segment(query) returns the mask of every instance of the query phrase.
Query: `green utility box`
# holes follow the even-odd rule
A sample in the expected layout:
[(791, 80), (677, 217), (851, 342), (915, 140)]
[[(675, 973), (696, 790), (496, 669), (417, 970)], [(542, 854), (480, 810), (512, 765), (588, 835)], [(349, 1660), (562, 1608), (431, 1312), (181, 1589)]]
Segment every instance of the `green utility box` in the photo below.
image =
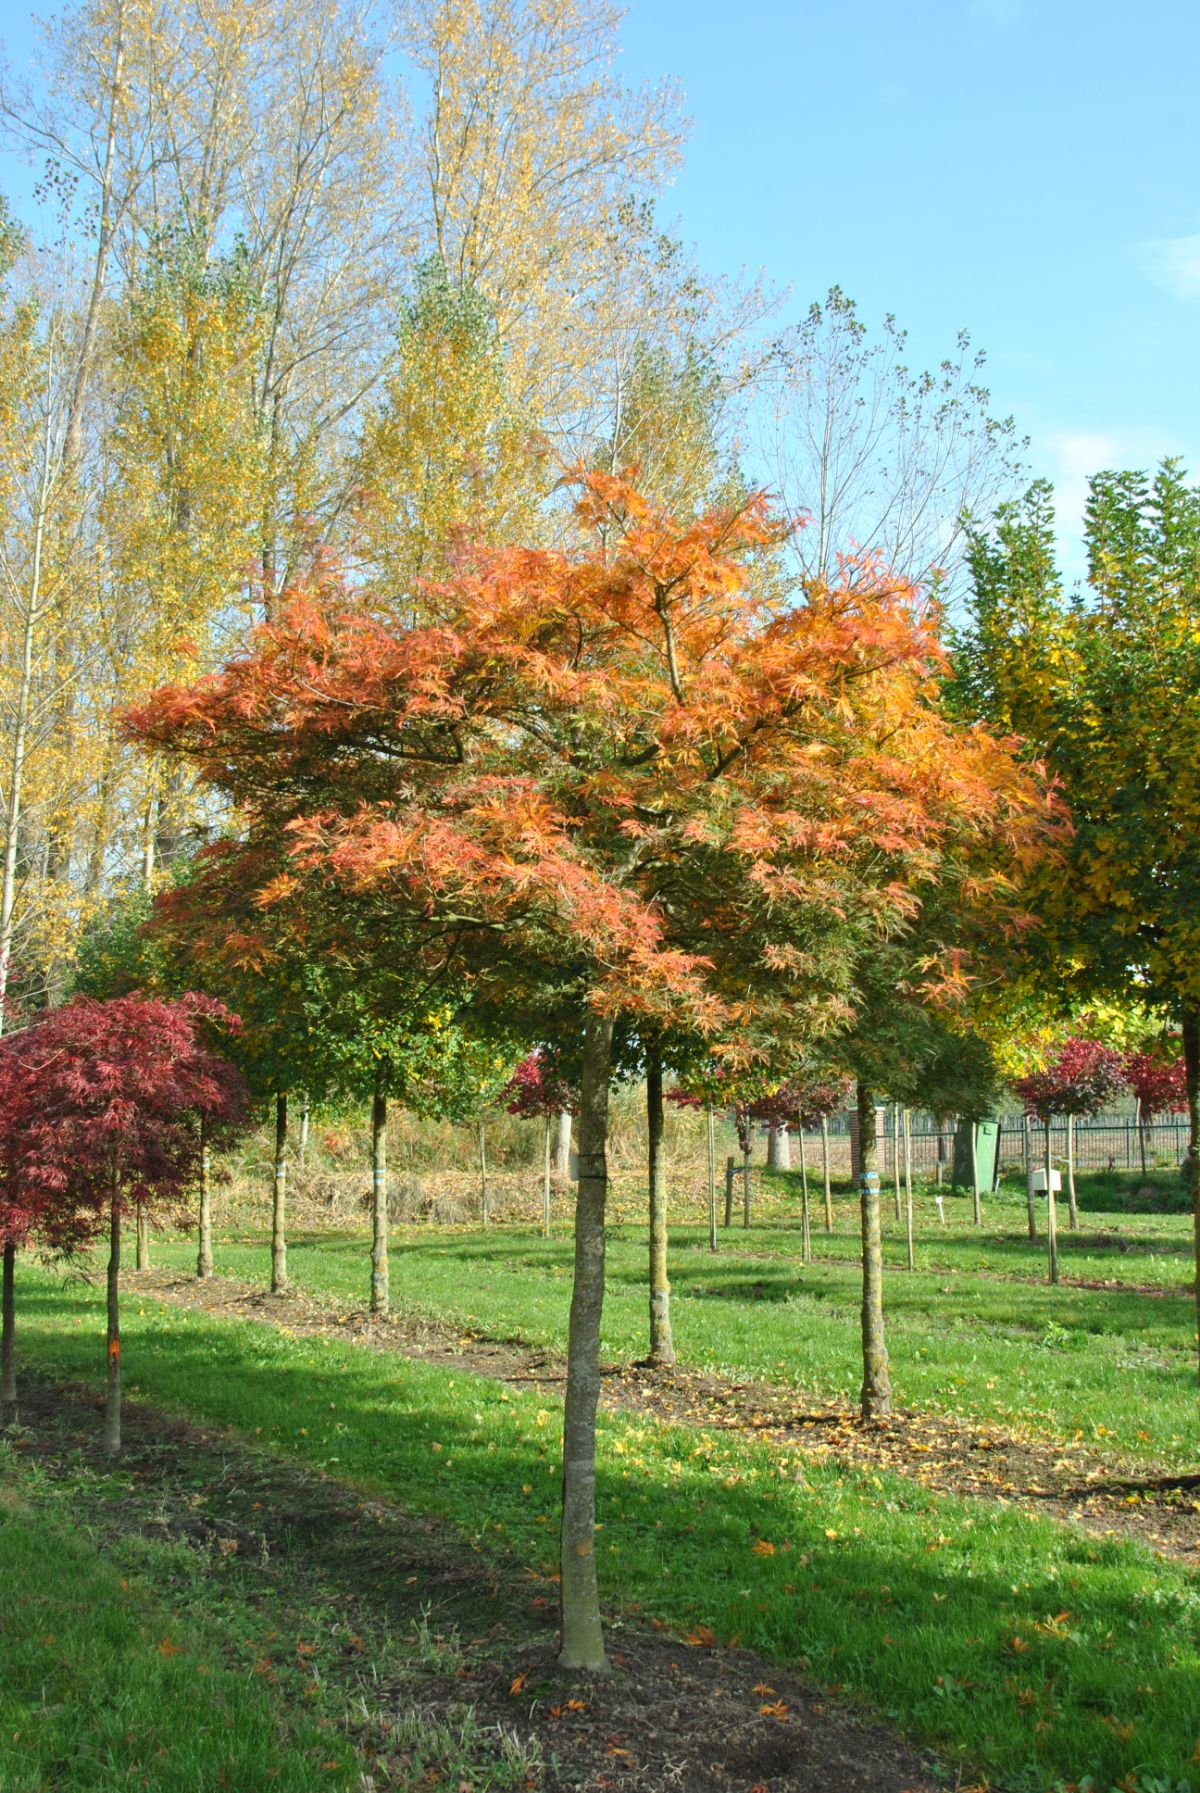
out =
[[(973, 1192), (977, 1175), (980, 1191), (994, 1191), (998, 1187), (1000, 1170), (999, 1157), (1000, 1124), (997, 1120), (963, 1121), (956, 1127), (951, 1189)], [(974, 1132), (974, 1176), (972, 1161), (972, 1136)]]

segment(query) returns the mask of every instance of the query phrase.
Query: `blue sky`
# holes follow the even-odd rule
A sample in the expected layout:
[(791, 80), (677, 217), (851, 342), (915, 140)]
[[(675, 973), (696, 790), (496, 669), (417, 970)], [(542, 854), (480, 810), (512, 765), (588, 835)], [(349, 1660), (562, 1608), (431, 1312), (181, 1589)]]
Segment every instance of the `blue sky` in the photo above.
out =
[[(891, 310), (908, 329), (914, 365), (938, 359), (963, 326), (985, 350), (995, 406), (1031, 436), (1030, 468), (1056, 479), (1067, 534), (1078, 515), (1086, 473), (1107, 465), (1150, 465), (1167, 453), (1182, 454), (1200, 477), (1200, 115), (1194, 77), (1200, 62), (1200, 9), (1190, 0), (1092, 0), (861, 0), (854, 6), (766, 0), (632, 0), (623, 27), (623, 71), (633, 84), (674, 75), (684, 88), (693, 126), (687, 161), (665, 203), (711, 273), (761, 269), (802, 307), (837, 282), (872, 322)], [(21, 66), (34, 38), (26, 13), (1, 28), (13, 61)], [(16, 196), (28, 191), (30, 173), (0, 156), (0, 182)]]

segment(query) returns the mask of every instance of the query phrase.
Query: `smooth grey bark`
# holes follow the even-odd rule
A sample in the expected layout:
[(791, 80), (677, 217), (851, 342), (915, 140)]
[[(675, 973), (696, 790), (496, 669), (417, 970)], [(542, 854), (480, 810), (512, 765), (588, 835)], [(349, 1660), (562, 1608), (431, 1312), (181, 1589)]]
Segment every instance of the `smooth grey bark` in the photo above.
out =
[(273, 1194), (271, 1293), (282, 1293), (287, 1287), (286, 1216), (288, 1097), (286, 1091), (276, 1094), (275, 1152)]
[(1053, 1165), (1051, 1150), (1051, 1124), (1048, 1117), (1044, 1122), (1044, 1142), (1047, 1212), (1048, 1269), (1050, 1284), (1057, 1284), (1059, 1280), (1057, 1234), (1056, 1199), (1052, 1185)]
[(563, 1180), (569, 1178), (573, 1120), (570, 1112), (564, 1109), (556, 1116), (552, 1167), (554, 1176)]
[(600, 1328), (604, 1294), (608, 1111), (613, 1021), (589, 1012), (584, 1026), (579, 1121), (578, 1181), (575, 1212), (574, 1277), (569, 1323), (566, 1385), (564, 1407), (562, 1520), (560, 1556), (560, 1667), (569, 1671), (602, 1672), (608, 1668), (602, 1636), (595, 1548), (595, 1419), (600, 1386)]
[(767, 1153), (767, 1168), (777, 1171), (791, 1170), (790, 1135), (786, 1125), (772, 1123), (768, 1130)]
[(832, 1201), (829, 1139), (827, 1118), (823, 1116), (820, 1121), (822, 1148), (823, 1191), (825, 1226), (827, 1233), (833, 1233), (833, 1212)]
[(480, 1118), (477, 1124), (477, 1138), (481, 1191), (481, 1215), (482, 1225), (486, 1228), (490, 1221), (490, 1213), (486, 1143), (486, 1131), (484, 1119)]
[(706, 1112), (706, 1130), (708, 1186), (709, 1230), (709, 1251), (717, 1251), (717, 1209), (715, 1131), (715, 1116), (710, 1104)]
[(136, 1206), (136, 1269), (140, 1272), (148, 1270), (150, 1266), (149, 1227), (148, 1216), (143, 1203), (139, 1201)]
[(206, 1280), (212, 1277), (213, 1271), (211, 1216), (211, 1160), (204, 1127), (202, 1120), (200, 1135), (199, 1199), (197, 1279)]
[(798, 1132), (799, 1166), (801, 1173), (802, 1211), (802, 1260), (806, 1265), (812, 1261), (811, 1229), (807, 1164), (804, 1134), (802, 1126)]
[(18, 1413), (15, 1350), (15, 1268), (16, 1246), (10, 1242), (3, 1248), (0, 1278), (0, 1427), (16, 1424)]
[(115, 1455), (121, 1451), (121, 1352), (119, 1306), (119, 1285), (121, 1250), (120, 1208), (118, 1191), (114, 1187), (110, 1200), (110, 1250), (107, 1269), (107, 1383), (102, 1445), (106, 1454)]
[(552, 1118), (548, 1113), (544, 1118), (543, 1190), (542, 1237), (549, 1238), (551, 1231), (551, 1186), (552, 1164)]
[(909, 1111), (904, 1107), (902, 1114), (904, 1158), (905, 1207), (907, 1263), (910, 1272), (915, 1270), (912, 1170), (911, 1129)]
[(370, 1311), (373, 1315), (387, 1317), (390, 1301), (388, 1246), (387, 1153), (387, 1099), (381, 1087), (377, 1085), (372, 1101), (372, 1235)]
[(1181, 1028), (1186, 1078), (1190, 1141), (1191, 1190), (1193, 1214), (1195, 1279), (1195, 1294), (1197, 1314), (1197, 1347), (1200, 1354), (1200, 1012), (1185, 1008), (1181, 1018)]
[(1031, 1120), (1026, 1114), (1023, 1118), (1023, 1145), (1026, 1186), (1028, 1235), (1031, 1240), (1036, 1240), (1036, 1205), (1033, 1184), (1034, 1173), (1032, 1143)]
[(1071, 1230), (1077, 1230), (1079, 1222), (1075, 1176), (1075, 1116), (1067, 1115), (1067, 1176), (1069, 1211), (1069, 1225)]
[(668, 1246), (667, 1188), (664, 1140), (663, 1067), (661, 1057), (653, 1052), (648, 1055), (646, 1080), (649, 1202), (649, 1270), (650, 1362), (657, 1365), (674, 1363), (676, 1359), (671, 1330)]
[(884, 1326), (880, 1189), (874, 1094), (862, 1080), (857, 1086), (860, 1170), (860, 1198), (863, 1286), (861, 1325), (864, 1374), (860, 1400), (863, 1418), (870, 1420), (889, 1416), (893, 1407)]

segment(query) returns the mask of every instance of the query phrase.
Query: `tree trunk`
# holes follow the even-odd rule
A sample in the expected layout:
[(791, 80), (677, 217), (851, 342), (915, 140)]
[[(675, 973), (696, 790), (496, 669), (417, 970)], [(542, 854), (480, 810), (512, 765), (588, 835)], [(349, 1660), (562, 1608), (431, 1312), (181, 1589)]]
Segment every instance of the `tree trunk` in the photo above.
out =
[(564, 1413), (559, 1666), (565, 1670), (596, 1673), (607, 1669), (601, 1627), (595, 1547), (595, 1418), (600, 1386), (600, 1327), (604, 1294), (608, 1108), (613, 1022), (589, 1012), (584, 1028), (579, 1124), (578, 1180), (575, 1219), (574, 1279), (570, 1312)]
[(2, 1282), (0, 1286), (0, 1427), (15, 1425), (18, 1416), (15, 1353), (15, 1268), (16, 1246), (10, 1242), (4, 1246), (2, 1257)]
[(201, 1144), (199, 1178), (199, 1209), (197, 1275), (198, 1279), (205, 1280), (211, 1278), (213, 1271), (211, 1220), (211, 1172), (210, 1153), (202, 1120), (201, 1125)]
[(970, 1148), (973, 1203), (973, 1222), (978, 1227), (982, 1226), (982, 1216), (978, 1156), (978, 1123), (973, 1118), (970, 1124)]
[(767, 1155), (767, 1168), (776, 1171), (786, 1171), (791, 1169), (790, 1138), (787, 1126), (773, 1123), (768, 1130)]
[(1056, 1201), (1052, 1184), (1053, 1170), (1051, 1148), (1051, 1124), (1048, 1118), (1044, 1123), (1044, 1137), (1047, 1213), (1048, 1262), (1050, 1284), (1058, 1284), (1059, 1278), (1057, 1236)]
[(709, 1250), (715, 1252), (717, 1248), (717, 1204), (716, 1183), (715, 1118), (713, 1109), (709, 1104), (706, 1114), (706, 1131), (709, 1205)]
[(1148, 1174), (1147, 1163), (1146, 1138), (1146, 1117), (1143, 1103), (1139, 1097), (1136, 1107), (1136, 1118), (1139, 1141), (1139, 1150), (1142, 1176), (1144, 1180)]
[(903, 1217), (902, 1202), (901, 1173), (900, 1111), (900, 1104), (893, 1104), (892, 1113), (892, 1124), (894, 1197), (895, 1219), (900, 1223)]
[(271, 1293), (281, 1293), (287, 1288), (286, 1218), (286, 1190), (287, 1174), (286, 1155), (288, 1120), (288, 1097), (285, 1091), (276, 1094), (275, 1156), (273, 1196)]
[(743, 1152), (743, 1163), (742, 1167), (743, 1183), (743, 1223), (744, 1229), (749, 1229), (751, 1221), (750, 1172), (750, 1148), (748, 1143)]
[(823, 1185), (825, 1226), (827, 1234), (833, 1233), (833, 1213), (831, 1187), (829, 1138), (827, 1119), (822, 1116), (821, 1122)]
[(570, 1157), (572, 1137), (572, 1117), (569, 1111), (563, 1110), (557, 1115), (556, 1120), (553, 1159), (553, 1175), (560, 1180), (568, 1180), (570, 1173)]
[(885, 1335), (882, 1285), (883, 1275), (879, 1179), (874, 1094), (861, 1080), (857, 1087), (859, 1137), (863, 1291), (861, 1322), (864, 1375), (861, 1393), (861, 1409), (864, 1419), (871, 1420), (888, 1416), (893, 1409)]
[(307, 1091), (301, 1093), (301, 1104), (298, 1143), (298, 1163), (303, 1167), (306, 1162), (310, 1122), (310, 1100), (309, 1095)]
[(725, 1183), (725, 1198), (724, 1225), (727, 1230), (731, 1227), (732, 1221), (734, 1183), (736, 1173), (734, 1156), (730, 1155), (726, 1160)]
[(808, 1176), (804, 1134), (802, 1126), (798, 1133), (799, 1166), (801, 1173), (802, 1225), (802, 1263), (809, 1264), (812, 1260), (811, 1227), (810, 1216)]
[(1191, 1158), (1191, 1187), (1194, 1233), (1195, 1292), (1197, 1312), (1197, 1346), (1200, 1353), (1200, 1011), (1184, 1009), (1181, 1026), (1186, 1076)]
[(542, 1236), (549, 1239), (551, 1231), (551, 1176), (552, 1154), (552, 1118), (548, 1113), (544, 1118), (543, 1192)]
[(1031, 1241), (1036, 1241), (1036, 1208), (1033, 1181), (1034, 1172), (1030, 1116), (1023, 1116), (1023, 1144), (1026, 1186), (1028, 1234)]
[(1075, 1116), (1067, 1115), (1067, 1165), (1069, 1216), (1069, 1225), (1071, 1230), (1077, 1230), (1079, 1224), (1075, 1175)]
[(390, 1302), (388, 1251), (387, 1141), (387, 1098), (378, 1084), (372, 1102), (372, 1239), (370, 1313), (387, 1318)]
[(150, 1267), (149, 1229), (148, 1217), (144, 1204), (140, 1200), (136, 1205), (136, 1254), (135, 1267), (138, 1272), (148, 1271)]
[(907, 1261), (910, 1272), (915, 1270), (911, 1138), (910, 1117), (906, 1107), (902, 1114), (904, 1161), (905, 1204)]
[(490, 1218), (487, 1154), (486, 1149), (486, 1129), (484, 1120), (480, 1118), (477, 1124), (477, 1135), (481, 1193), (481, 1209), (482, 1225), (486, 1228), (489, 1224)]
[(653, 1052), (648, 1055), (646, 1083), (648, 1131), (650, 1362), (655, 1365), (675, 1363), (675, 1354), (671, 1331), (668, 1250), (667, 1186), (664, 1141), (663, 1075), (661, 1057)]
[(110, 1200), (110, 1252), (107, 1269), (107, 1386), (102, 1449), (109, 1455), (119, 1454), (121, 1447), (121, 1354), (119, 1312), (119, 1285), (121, 1242), (120, 1215), (118, 1193), (114, 1187)]

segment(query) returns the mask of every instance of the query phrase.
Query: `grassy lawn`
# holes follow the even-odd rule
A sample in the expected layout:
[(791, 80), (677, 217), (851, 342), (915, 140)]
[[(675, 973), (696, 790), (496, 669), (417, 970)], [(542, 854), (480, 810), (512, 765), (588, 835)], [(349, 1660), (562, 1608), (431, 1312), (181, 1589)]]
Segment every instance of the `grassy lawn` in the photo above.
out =
[[(1186, 1783), (1200, 1735), (1200, 1591), (1192, 1574), (1133, 1545), (1093, 1540), (1023, 1511), (934, 1495), (899, 1477), (862, 1473), (732, 1436), (670, 1428), (615, 1414), (602, 1420), (602, 1564), (608, 1598), (689, 1629), (702, 1625), (862, 1698), (914, 1735), (1015, 1788), (1041, 1789), (1091, 1774), (1103, 1790), (1130, 1774)], [(229, 1425), (274, 1451), (453, 1523), (476, 1549), (506, 1551), (544, 1575), (553, 1572), (560, 1415), (542, 1399), (467, 1375), (323, 1338), (290, 1338), (265, 1325), (225, 1322), (132, 1296), (127, 1303), (126, 1362), (129, 1389), (211, 1425)], [(102, 1359), (99, 1295), (22, 1267), (21, 1327), (26, 1358), (55, 1374), (99, 1380)], [(529, 1287), (566, 1283), (559, 1271), (507, 1264)], [(461, 1278), (479, 1284), (479, 1261), (463, 1263), (460, 1241), (444, 1241)], [(349, 1273), (350, 1260), (297, 1252), (297, 1269), (311, 1260)], [(157, 1652), (158, 1620), (146, 1626), (145, 1650)], [(428, 1254), (396, 1254), (437, 1268), (431, 1241)], [(525, 1265), (539, 1258), (525, 1239)]]
[[(895, 1266), (886, 1283), (889, 1348), (900, 1402), (1021, 1428), (1067, 1443), (1082, 1442), (1137, 1462), (1194, 1467), (1198, 1450), (1193, 1309), (1190, 1293), (1173, 1279), (1158, 1296), (1121, 1288), (1093, 1290), (1005, 1280), (1042, 1273), (1041, 1249), (1014, 1231), (1025, 1211), (1012, 1201), (990, 1204), (985, 1231), (923, 1217), (915, 1275)], [(672, 1244), (673, 1321), (677, 1348), (684, 1362), (732, 1374), (785, 1382), (818, 1396), (854, 1403), (861, 1375), (856, 1328), (861, 1285), (854, 1262), (853, 1211), (842, 1202), (834, 1236), (815, 1232), (816, 1263), (801, 1265), (798, 1228), (792, 1219), (724, 1233), (714, 1257), (702, 1228), (677, 1227)], [(392, 1304), (552, 1349), (564, 1346), (571, 1273), (571, 1243), (564, 1229), (547, 1241), (526, 1229), (493, 1228), (490, 1233), (409, 1229), (394, 1236), (391, 1263)], [(611, 1231), (603, 1348), (613, 1358), (637, 1358), (646, 1347), (645, 1230), (626, 1224)], [(368, 1281), (367, 1238), (323, 1233), (297, 1236), (289, 1248), (289, 1268), (296, 1284), (352, 1308), (365, 1305)], [(1158, 1228), (1116, 1215), (1141, 1269), (1136, 1281), (1157, 1280), (1159, 1265), (1182, 1266), (1189, 1219), (1159, 1216)], [(265, 1244), (241, 1239), (222, 1243), (217, 1268), (249, 1280), (265, 1281), (269, 1267)], [(156, 1261), (191, 1267), (193, 1247), (163, 1239)], [(1077, 1266), (1075, 1243), (1066, 1243), (1064, 1270)], [(901, 1246), (893, 1235), (887, 1250), (893, 1266)]]
[(40, 1793), (58, 1787), (92, 1793), (149, 1786), (163, 1793), (208, 1793), (208, 1789), (275, 1789), (307, 1793), (357, 1785), (352, 1752), (336, 1732), (320, 1730), (310, 1710), (297, 1717), (300, 1704), (249, 1671), (270, 1621), (255, 1613), (205, 1602), (203, 1569), (195, 1553), (180, 1545), (142, 1540), (101, 1553), (90, 1531), (105, 1501), (120, 1501), (128, 1485), (119, 1468), (101, 1479), (84, 1473), (70, 1493), (52, 1487), (0, 1445), (0, 1786), (8, 1793)]

